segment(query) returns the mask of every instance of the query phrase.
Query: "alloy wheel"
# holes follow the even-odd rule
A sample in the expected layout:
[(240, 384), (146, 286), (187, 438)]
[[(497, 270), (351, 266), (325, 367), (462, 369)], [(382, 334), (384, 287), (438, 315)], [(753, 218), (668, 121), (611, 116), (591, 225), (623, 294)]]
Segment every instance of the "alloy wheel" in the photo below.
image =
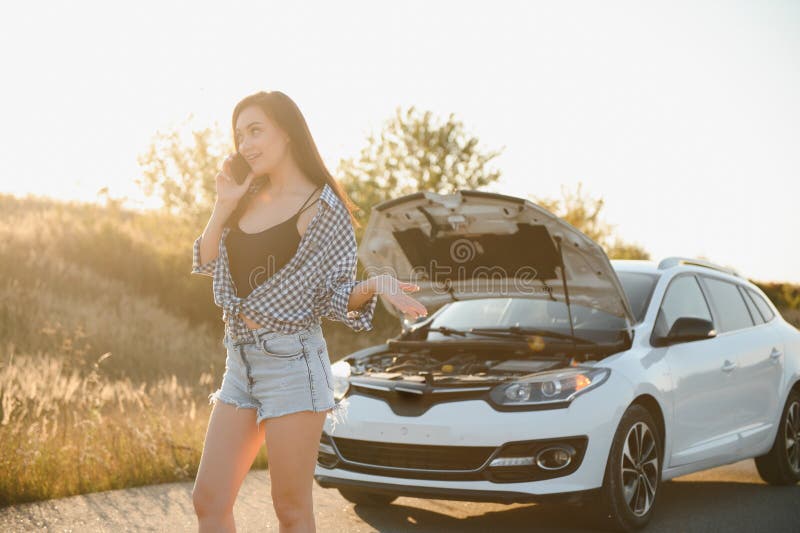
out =
[(654, 502), (658, 479), (659, 463), (655, 435), (645, 423), (637, 422), (629, 430), (626, 437), (622, 453), (621, 469), (624, 498), (630, 510), (635, 516), (640, 517), (648, 513)]
[(785, 425), (786, 453), (789, 466), (793, 470), (795, 474), (800, 473), (800, 402), (795, 401), (788, 408)]

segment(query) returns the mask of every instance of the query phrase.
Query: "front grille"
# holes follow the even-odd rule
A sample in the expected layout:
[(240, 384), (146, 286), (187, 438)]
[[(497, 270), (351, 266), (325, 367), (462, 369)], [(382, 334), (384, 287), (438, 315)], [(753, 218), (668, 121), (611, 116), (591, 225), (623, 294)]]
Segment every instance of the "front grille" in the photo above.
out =
[[(318, 461), (321, 466), (371, 474), (402, 478), (436, 480), (459, 480), (463, 481), (486, 480), (498, 483), (509, 483), (544, 480), (568, 475), (577, 470), (581, 463), (588, 443), (586, 436), (579, 436), (551, 439), (509, 442), (499, 447), (461, 446), (447, 446), (389, 443), (334, 437), (322, 433), (321, 444), (334, 447), (329, 448), (340, 460), (321, 449)], [(534, 457), (538, 451), (556, 444), (572, 445), (576, 452), (571, 464), (562, 470), (554, 471), (543, 470), (534, 465), (491, 467), (480, 468), (492, 457)]]
[(429, 470), (474, 470), (479, 468), (484, 464), (496, 447), (460, 446), (446, 446), (388, 443), (351, 439), (336, 436), (333, 440), (340, 454), (345, 460), (383, 467)]

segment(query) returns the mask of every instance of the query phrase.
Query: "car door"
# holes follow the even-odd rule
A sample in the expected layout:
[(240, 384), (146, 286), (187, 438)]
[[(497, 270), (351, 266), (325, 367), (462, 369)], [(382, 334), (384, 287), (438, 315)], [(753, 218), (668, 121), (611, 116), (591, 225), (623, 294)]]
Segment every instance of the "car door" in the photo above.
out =
[[(665, 357), (673, 378), (672, 401), (673, 406), (672, 441), (672, 452), (668, 466), (674, 467), (725, 455), (733, 456), (736, 450), (737, 430), (736, 412), (731, 406), (738, 395), (731, 371), (737, 363), (735, 356), (715, 338), (674, 344), (665, 348)], [(679, 317), (692, 317), (713, 320), (706, 298), (694, 274), (679, 274), (671, 280), (660, 305), (654, 329), (654, 335), (665, 335)]]
[(754, 317), (738, 283), (703, 274), (700, 279), (709, 299), (718, 332), (718, 342), (731, 356), (736, 358), (737, 366), (730, 374), (736, 386), (737, 394), (730, 407), (735, 409), (737, 417), (738, 450), (740, 454), (755, 441), (761, 441), (769, 429), (767, 414), (774, 412), (777, 401), (777, 380), (776, 365), (770, 357), (769, 336), (763, 327), (756, 327), (760, 314)]
[[(758, 348), (742, 362), (742, 378), (748, 382), (757, 383), (759, 393), (764, 392), (746, 413), (747, 418), (743, 421), (744, 429), (741, 442), (743, 455), (750, 456), (761, 451), (772, 442), (774, 425), (778, 423), (783, 406), (781, 402), (785, 372), (784, 367), (784, 343), (774, 314), (761, 296), (751, 289), (740, 286), (739, 289), (746, 301), (755, 303), (754, 308), (749, 308), (756, 324), (751, 333)], [(760, 320), (764, 320), (764, 325), (759, 325)]]
[[(748, 456), (750, 451), (763, 448), (762, 444), (771, 439), (773, 425), (779, 410), (780, 390), (783, 372), (782, 343), (779, 333), (775, 331), (775, 322), (767, 321), (753, 298), (761, 297), (741, 285), (710, 277), (703, 277), (703, 284), (708, 289), (713, 312), (721, 317), (724, 342), (729, 343), (731, 349), (737, 350), (739, 366), (735, 373), (739, 393), (736, 402), (738, 416), (740, 456)], [(766, 316), (770, 319), (775, 317), (770, 313)]]
[[(742, 289), (742, 293), (750, 297), (750, 301), (754, 302), (756, 310), (752, 312), (754, 316), (760, 314), (765, 323), (759, 334), (770, 361), (769, 389), (772, 393), (769, 404), (764, 406), (763, 418), (769, 426), (777, 424), (782, 412), (783, 406), (781, 402), (785, 389), (787, 376), (785, 364), (785, 340), (775, 313), (766, 300), (766, 296), (750, 287)], [(766, 440), (771, 441), (771, 435), (765, 435)], [(761, 355), (762, 361), (765, 353), (762, 349)]]

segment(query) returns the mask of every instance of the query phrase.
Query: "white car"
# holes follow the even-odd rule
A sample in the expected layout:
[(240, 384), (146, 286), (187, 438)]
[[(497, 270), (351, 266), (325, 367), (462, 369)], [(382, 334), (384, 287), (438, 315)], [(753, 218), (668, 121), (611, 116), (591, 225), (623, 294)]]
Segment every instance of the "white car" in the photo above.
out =
[(638, 529), (651, 518), (661, 480), (753, 457), (762, 478), (771, 484), (794, 484), (800, 480), (800, 332), (784, 320), (762, 291), (732, 270), (690, 259), (668, 258), (658, 262), (608, 259), (602, 248), (575, 228), (529, 201), (491, 193), (463, 191), (447, 195), (418, 193), (382, 203), (373, 209), (358, 256), (373, 273), (385, 269), (422, 287), (413, 296), (435, 312), (411, 325), (386, 343), (355, 352), (332, 365), (335, 395), (346, 408), (344, 419), (326, 419), (314, 476), (320, 486), (336, 488), (351, 502), (383, 505), (401, 496), (513, 503), (557, 499), (592, 502), (617, 528)]

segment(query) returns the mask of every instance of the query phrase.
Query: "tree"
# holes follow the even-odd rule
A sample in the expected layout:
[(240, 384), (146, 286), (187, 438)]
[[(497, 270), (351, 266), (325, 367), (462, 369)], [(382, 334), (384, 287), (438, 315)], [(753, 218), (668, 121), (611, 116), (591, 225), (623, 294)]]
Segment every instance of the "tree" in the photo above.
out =
[(603, 246), (607, 254), (610, 259), (640, 259), (647, 260), (652, 259), (650, 255), (641, 245), (626, 242), (619, 239), (615, 239), (614, 242), (606, 246)]
[(582, 192), (582, 185), (580, 181), (574, 192), (568, 191), (562, 186), (562, 199), (555, 199), (530, 197), (531, 201), (544, 208), (563, 219), (602, 246), (610, 259), (650, 259), (649, 253), (642, 247), (637, 244), (627, 243), (614, 235), (614, 227), (601, 219), (600, 214), (604, 205), (604, 199), (587, 197)]
[(478, 138), (466, 132), (462, 123), (451, 113), (445, 122), (439, 119), (430, 111), (419, 111), (413, 106), (404, 111), (398, 106), (394, 117), (386, 121), (380, 133), (369, 135), (367, 144), (358, 157), (343, 159), (338, 166), (338, 177), (350, 197), (361, 210), (356, 215), (360, 223), (365, 224), (369, 217), (371, 207), (385, 200), (422, 190), (443, 193), (453, 192), (458, 189), (479, 189), (500, 178), (500, 171), (487, 169), (487, 163), (499, 155), (502, 151), (483, 151), (478, 146)]
[(180, 127), (165, 133), (158, 130), (147, 150), (138, 156), (137, 160), (142, 169), (142, 178), (134, 180), (148, 196), (158, 195), (162, 201), (164, 209), (181, 218), (194, 223), (201, 223), (211, 210), (216, 195), (214, 178), (226, 155), (234, 151), (232, 143), (223, 140), (223, 133), (217, 128), (204, 128), (190, 131), (191, 143), (182, 138), (181, 131), (186, 129), (185, 125), (191, 117)]

